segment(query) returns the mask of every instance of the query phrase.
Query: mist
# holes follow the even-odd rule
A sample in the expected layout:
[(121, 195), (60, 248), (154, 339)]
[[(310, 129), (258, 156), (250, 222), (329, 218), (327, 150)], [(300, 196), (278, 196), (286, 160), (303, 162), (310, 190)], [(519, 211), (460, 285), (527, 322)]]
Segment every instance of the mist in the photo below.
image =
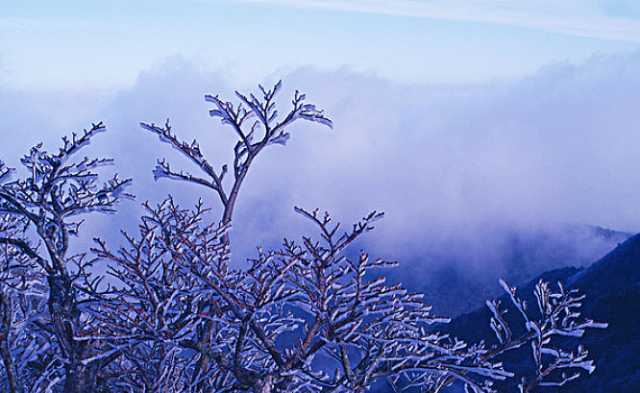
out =
[[(280, 112), (286, 112), (295, 88), (304, 93), (334, 121), (333, 130), (309, 122), (293, 125), (288, 145), (271, 147), (255, 162), (238, 202), (232, 233), (239, 261), (254, 254), (255, 246), (278, 247), (283, 237), (296, 238), (316, 230), (293, 211), (293, 206), (330, 211), (335, 220), (349, 225), (373, 210), (385, 211), (385, 217), (365, 242), (374, 255), (427, 267), (448, 265), (476, 272), (488, 271), (504, 272), (504, 233), (542, 230), (561, 240), (568, 224), (597, 226), (630, 233), (640, 231), (640, 180), (636, 168), (640, 167), (640, 110), (640, 51), (629, 55), (595, 56), (582, 63), (554, 63), (523, 79), (472, 85), (398, 85), (371, 74), (358, 73), (346, 68), (326, 72), (310, 67), (284, 71), (255, 82), (269, 87), (282, 78), (285, 86), (279, 96)], [(114, 92), (17, 92), (0, 86), (3, 142), (0, 159), (15, 167), (28, 148), (42, 140), (50, 150), (55, 150), (60, 136), (89, 127), (91, 122), (104, 121), (109, 131), (96, 137), (87, 153), (116, 158), (115, 172), (134, 179), (135, 202), (124, 202), (116, 216), (88, 218), (85, 229), (90, 235), (78, 243), (88, 244), (91, 237), (100, 236), (117, 243), (120, 228), (134, 232), (143, 201), (159, 202), (171, 192), (186, 206), (201, 198), (213, 208), (212, 219), (219, 217), (218, 201), (212, 191), (200, 187), (163, 180), (154, 183), (152, 172), (157, 158), (165, 157), (174, 167), (195, 170), (183, 157), (139, 126), (139, 122), (162, 124), (169, 118), (175, 133), (187, 141), (197, 138), (209, 161), (218, 168), (232, 159), (233, 131), (208, 115), (211, 105), (202, 99), (207, 93), (235, 101), (234, 91), (255, 92), (257, 86), (229, 86), (226, 70), (210, 70), (184, 58), (174, 58), (141, 74), (133, 86)], [(583, 254), (566, 264), (580, 265), (604, 255), (610, 243), (591, 243), (589, 235), (583, 235)]]

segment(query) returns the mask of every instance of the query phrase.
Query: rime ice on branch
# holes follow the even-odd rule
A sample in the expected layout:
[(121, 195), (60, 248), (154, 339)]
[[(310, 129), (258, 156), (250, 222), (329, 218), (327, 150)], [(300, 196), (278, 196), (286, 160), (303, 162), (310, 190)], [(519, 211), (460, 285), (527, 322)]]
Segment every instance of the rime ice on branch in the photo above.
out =
[(582, 319), (578, 310), (585, 295), (578, 295), (577, 290), (566, 290), (562, 284), (558, 281), (558, 292), (552, 292), (547, 281), (540, 280), (535, 287), (534, 292), (538, 313), (532, 313), (527, 307), (527, 303), (516, 295), (516, 288), (508, 285), (503, 279), (499, 281), (519, 315), (524, 326), (524, 335), (514, 338), (513, 330), (503, 317), (507, 309), (501, 309), (499, 300), (487, 301), (487, 306), (493, 315), (490, 321), (490, 325), (500, 343), (491, 349), (487, 356), (495, 357), (503, 353), (529, 344), (535, 365), (534, 371), (520, 377), (519, 392), (524, 393), (533, 392), (540, 387), (561, 386), (574, 379), (580, 377), (579, 369), (592, 373), (595, 369), (594, 361), (587, 358), (588, 352), (581, 343), (574, 349), (566, 349), (567, 343), (559, 344), (562, 337), (582, 337), (587, 329), (603, 329), (607, 327), (606, 323), (596, 322), (588, 318)]

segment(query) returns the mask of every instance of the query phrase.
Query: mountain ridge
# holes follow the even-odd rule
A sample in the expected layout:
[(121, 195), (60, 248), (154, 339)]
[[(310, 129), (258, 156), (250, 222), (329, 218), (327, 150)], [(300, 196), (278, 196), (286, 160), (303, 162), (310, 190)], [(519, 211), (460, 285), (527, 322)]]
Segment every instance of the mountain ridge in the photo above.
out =
[[(631, 237), (597, 261), (585, 268), (566, 267), (545, 272), (538, 277), (520, 286), (518, 290), (519, 295), (533, 305), (532, 287), (541, 279), (548, 280), (553, 288), (557, 280), (563, 282), (567, 288), (578, 289), (580, 293), (586, 295), (580, 310), (583, 317), (610, 324), (605, 330), (588, 330), (580, 341), (589, 351), (596, 364), (596, 371), (590, 375), (586, 375), (561, 387), (554, 387), (540, 392), (575, 393), (581, 392), (600, 393), (617, 393), (640, 392), (640, 319), (640, 233)], [(477, 342), (483, 339), (492, 344), (493, 334), (489, 327), (490, 312), (484, 307), (461, 315), (453, 319), (450, 324), (439, 326), (440, 329), (470, 342)], [(509, 356), (505, 364), (521, 368), (529, 361), (525, 353), (518, 356)], [(504, 385), (504, 391), (515, 391), (513, 386)], [(478, 327), (468, 331), (468, 326)], [(503, 304), (507, 304), (508, 300), (504, 297)]]

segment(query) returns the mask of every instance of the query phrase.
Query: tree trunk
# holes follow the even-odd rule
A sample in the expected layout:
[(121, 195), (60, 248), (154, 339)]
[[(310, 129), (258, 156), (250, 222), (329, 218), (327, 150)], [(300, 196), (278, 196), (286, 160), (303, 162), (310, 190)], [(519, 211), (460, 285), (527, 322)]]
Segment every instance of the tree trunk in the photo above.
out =
[(6, 370), (9, 387), (11, 393), (18, 393), (22, 391), (21, 387), (19, 386), (16, 368), (12, 355), (9, 348), (9, 335), (12, 322), (12, 311), (13, 313), (11, 298), (6, 294), (0, 292), (0, 305), (2, 320), (0, 320), (0, 353)]
[(93, 364), (83, 364), (83, 359), (91, 357), (94, 346), (91, 341), (77, 341), (74, 337), (76, 327), (80, 325), (79, 316), (75, 308), (75, 298), (71, 281), (66, 275), (48, 276), (49, 290), (49, 309), (52, 319), (55, 334), (64, 356), (67, 360), (65, 384), (65, 393), (95, 393), (97, 389), (97, 375), (99, 371)]
[(264, 378), (257, 381), (253, 389), (254, 393), (269, 393), (273, 392), (274, 384), (274, 380), (273, 376), (269, 375)]
[(18, 382), (17, 374), (14, 362), (8, 346), (8, 340), (4, 337), (4, 331), (0, 335), (0, 353), (2, 357), (5, 368), (7, 375), (9, 387), (11, 393), (18, 393), (23, 392)]
[(67, 370), (65, 384), (65, 393), (95, 393), (98, 391), (97, 386), (97, 370), (93, 367), (89, 366), (89, 367), (83, 365), (79, 359), (74, 359), (69, 366)]

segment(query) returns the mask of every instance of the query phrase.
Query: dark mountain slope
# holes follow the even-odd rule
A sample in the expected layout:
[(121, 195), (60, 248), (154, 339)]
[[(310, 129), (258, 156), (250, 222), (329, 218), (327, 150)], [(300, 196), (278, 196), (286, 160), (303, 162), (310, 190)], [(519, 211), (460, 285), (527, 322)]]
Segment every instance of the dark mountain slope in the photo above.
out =
[(583, 314), (595, 319), (609, 322), (609, 328), (604, 331), (593, 332), (585, 337), (585, 342), (597, 364), (597, 369), (594, 374), (582, 380), (578, 381), (564, 392), (589, 392), (593, 393), (640, 392), (640, 235), (636, 235), (618, 247), (605, 257), (588, 268), (572, 276), (567, 282), (570, 287), (579, 289), (587, 295), (583, 307)]
[[(541, 277), (555, 285), (555, 281), (562, 281), (568, 287), (578, 289), (587, 296), (581, 309), (583, 316), (609, 323), (607, 330), (590, 330), (581, 341), (590, 351), (590, 357), (596, 360), (597, 370), (591, 375), (587, 375), (562, 387), (549, 388), (541, 391), (564, 393), (631, 393), (640, 392), (640, 235), (635, 235), (601, 259), (586, 269), (565, 268), (546, 272)], [(468, 314), (463, 314), (441, 329), (472, 342), (491, 337), (490, 343), (494, 343), (492, 331), (488, 327), (490, 314), (485, 307)], [(520, 353), (515, 353), (504, 359), (506, 365), (514, 370), (523, 367), (527, 367), (531, 356), (526, 348)], [(533, 305), (533, 287), (539, 278), (519, 287), (519, 295)], [(501, 391), (515, 391), (512, 386), (502, 386)], [(508, 303), (505, 297), (503, 304)], [(509, 314), (515, 315), (512, 309)]]

